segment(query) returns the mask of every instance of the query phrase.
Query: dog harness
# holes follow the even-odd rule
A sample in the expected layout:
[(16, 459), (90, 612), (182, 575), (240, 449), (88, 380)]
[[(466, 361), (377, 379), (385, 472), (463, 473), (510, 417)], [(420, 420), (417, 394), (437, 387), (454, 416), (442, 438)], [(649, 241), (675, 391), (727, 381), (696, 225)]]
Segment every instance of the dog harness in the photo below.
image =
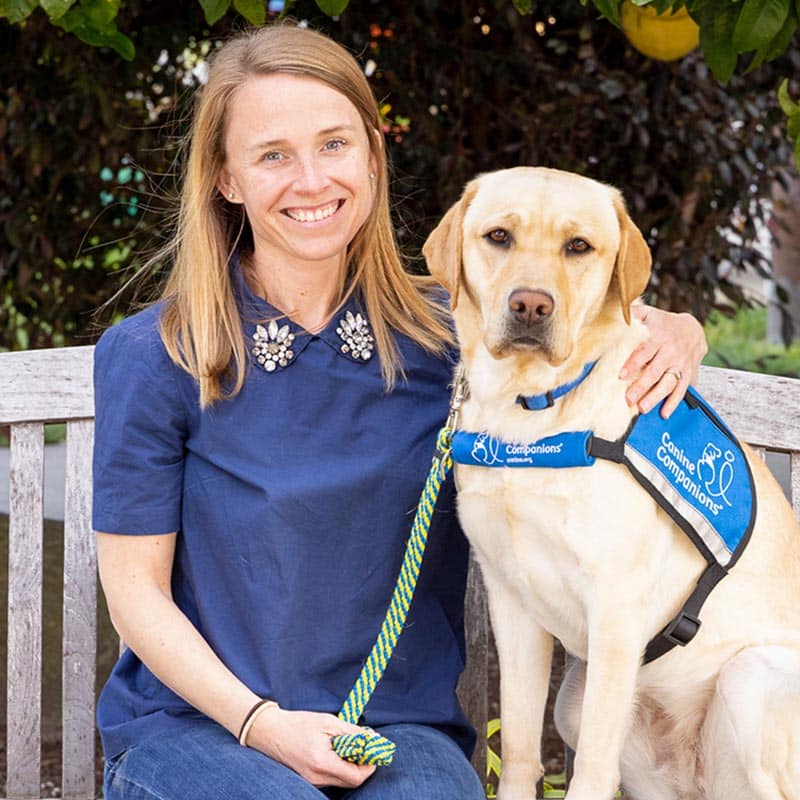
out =
[[(665, 421), (657, 408), (634, 418), (627, 431), (616, 442), (602, 439), (589, 430), (566, 432), (527, 443), (507, 442), (484, 433), (456, 432), (453, 437), (452, 456), (454, 462), (472, 466), (516, 468), (521, 467), (563, 468), (592, 466), (598, 458), (624, 465), (636, 480), (687, 535), (706, 561), (707, 566), (677, 616), (649, 642), (645, 650), (644, 663), (649, 663), (678, 645), (685, 646), (694, 638), (701, 624), (699, 614), (703, 604), (714, 587), (734, 565), (746, 547), (755, 522), (756, 498), (751, 471), (739, 442), (726, 425), (695, 389), (690, 387), (675, 412)], [(558, 389), (545, 394), (518, 398), (517, 402), (526, 409), (547, 408), (540, 398), (557, 397)], [(591, 371), (592, 363), (570, 387), (578, 385)]]

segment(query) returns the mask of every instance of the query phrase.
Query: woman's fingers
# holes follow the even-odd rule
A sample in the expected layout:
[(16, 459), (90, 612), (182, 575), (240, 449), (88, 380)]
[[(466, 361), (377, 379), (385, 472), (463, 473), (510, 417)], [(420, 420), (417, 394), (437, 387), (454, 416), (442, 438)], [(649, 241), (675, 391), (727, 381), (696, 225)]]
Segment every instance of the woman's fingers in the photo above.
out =
[(358, 765), (341, 759), (332, 748), (332, 740), (335, 735), (360, 733), (364, 729), (346, 722), (331, 714), (280, 709), (257, 720), (248, 737), (248, 745), (255, 748), (292, 769), (315, 786), (330, 786), (353, 788), (361, 785), (375, 770), (375, 766)]
[(635, 349), (622, 368), (620, 375), (622, 379), (634, 377), (626, 392), (626, 399), (631, 406), (636, 406), (641, 413), (646, 413), (666, 399), (661, 411), (662, 416), (666, 418), (677, 408), (689, 385), (696, 380), (700, 364), (707, 350), (707, 345), (702, 327), (690, 314), (676, 314), (645, 306), (635, 306), (631, 309), (634, 316), (644, 322), (650, 334), (650, 338)]

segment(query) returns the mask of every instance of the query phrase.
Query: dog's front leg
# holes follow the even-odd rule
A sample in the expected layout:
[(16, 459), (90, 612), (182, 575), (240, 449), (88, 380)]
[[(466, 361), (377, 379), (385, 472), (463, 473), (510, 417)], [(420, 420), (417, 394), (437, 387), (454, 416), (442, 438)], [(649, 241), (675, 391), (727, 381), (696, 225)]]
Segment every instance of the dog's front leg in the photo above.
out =
[(504, 586), (501, 579), (487, 575), (488, 596), (493, 630), (499, 658), (500, 680), (502, 758), (502, 773), (498, 793), (498, 800), (531, 800), (535, 797), (536, 784), (543, 774), (541, 758), (541, 742), (544, 716), (549, 684), (553, 647), (553, 637), (532, 620), (522, 607), (515, 595)]
[(566, 796), (567, 800), (611, 800), (618, 790), (620, 777), (620, 761), (623, 743), (632, 719), (636, 683), (641, 657), (641, 641), (636, 635), (635, 610), (617, 605), (602, 611), (595, 610), (590, 621), (586, 681), (581, 713), (580, 729), (576, 751), (574, 776)]

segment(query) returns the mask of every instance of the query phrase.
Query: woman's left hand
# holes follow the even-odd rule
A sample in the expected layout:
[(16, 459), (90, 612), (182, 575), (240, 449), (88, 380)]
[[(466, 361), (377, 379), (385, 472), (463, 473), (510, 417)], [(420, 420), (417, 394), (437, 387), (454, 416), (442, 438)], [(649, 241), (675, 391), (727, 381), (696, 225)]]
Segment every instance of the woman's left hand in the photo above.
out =
[(641, 413), (646, 413), (667, 397), (661, 411), (662, 417), (667, 418), (675, 410), (690, 384), (695, 382), (700, 364), (708, 349), (703, 328), (695, 318), (687, 313), (673, 313), (643, 305), (635, 305), (631, 307), (632, 316), (645, 324), (650, 334), (649, 338), (635, 349), (621, 369), (620, 378), (624, 380), (634, 377), (626, 392), (626, 398), (630, 406), (636, 406)]

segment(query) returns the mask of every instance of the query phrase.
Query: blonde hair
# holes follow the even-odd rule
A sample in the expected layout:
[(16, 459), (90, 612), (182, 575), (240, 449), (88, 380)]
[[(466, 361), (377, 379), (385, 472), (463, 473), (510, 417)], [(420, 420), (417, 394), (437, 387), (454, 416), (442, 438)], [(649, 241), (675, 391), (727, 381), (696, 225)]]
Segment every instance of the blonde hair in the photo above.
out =
[(272, 73), (291, 73), (318, 80), (343, 94), (354, 106), (363, 120), (377, 168), (374, 208), (348, 248), (347, 273), (340, 288), (340, 306), (354, 292), (360, 292), (371, 325), (387, 391), (404, 374), (395, 334), (405, 334), (429, 352), (442, 353), (451, 339), (446, 310), (431, 298), (432, 279), (406, 272), (396, 242), (390, 214), (387, 158), (378, 134), (382, 127), (376, 102), (359, 64), (344, 48), (322, 34), (286, 23), (247, 31), (229, 40), (213, 55), (207, 83), (199, 95), (187, 143), (188, 149), (175, 237), (157, 257), (170, 256), (173, 266), (161, 297), (167, 301), (161, 320), (161, 336), (171, 358), (199, 381), (201, 407), (237, 393), (243, 385), (249, 361), (229, 265), (231, 255), (250, 230), (242, 207), (227, 202), (216, 186), (225, 162), (224, 136), (230, 101), (236, 89), (251, 76)]

